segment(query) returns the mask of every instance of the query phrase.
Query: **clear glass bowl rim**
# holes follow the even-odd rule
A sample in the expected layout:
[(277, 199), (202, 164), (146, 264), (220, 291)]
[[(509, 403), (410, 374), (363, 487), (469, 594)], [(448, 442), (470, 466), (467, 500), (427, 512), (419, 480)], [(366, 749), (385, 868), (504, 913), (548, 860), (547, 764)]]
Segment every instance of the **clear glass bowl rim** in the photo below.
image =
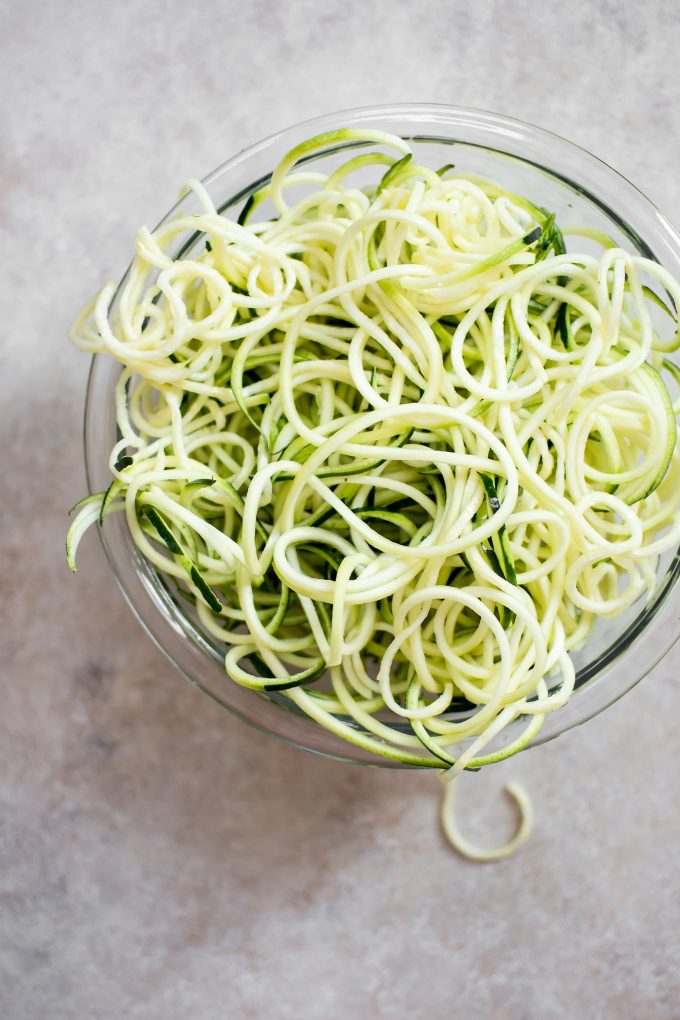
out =
[[(482, 110), (430, 103), (372, 106), (339, 111), (293, 125), (247, 147), (212, 171), (201, 182), (208, 188), (229, 179), (230, 204), (248, 193), (263, 175), (243, 170), (265, 157), (270, 172), (282, 154), (307, 137), (342, 127), (373, 126), (412, 138), (427, 137), (492, 149), (583, 187), (591, 200), (601, 201), (608, 214), (622, 224), (643, 249), (680, 277), (680, 236), (648, 198), (621, 174), (586, 150), (556, 134), (517, 119)], [(223, 672), (212, 688), (205, 674), (216, 663), (208, 663), (205, 648), (169, 616), (170, 603), (160, 590), (149, 567), (138, 554), (118, 514), (116, 523), (98, 530), (108, 562), (131, 610), (162, 652), (186, 678), (221, 706), (256, 728), (309, 752), (351, 763), (396, 768), (416, 768), (383, 758), (350, 744), (283, 705), (231, 683)], [(680, 636), (680, 549), (670, 566), (646, 624), (632, 626), (595, 673), (575, 691), (567, 705), (548, 716), (544, 727), (530, 746), (539, 745), (594, 717), (621, 697), (651, 671)], [(92, 358), (87, 387), (84, 423), (85, 465), (89, 491), (101, 490), (109, 455), (101, 423), (102, 401), (117, 370), (114, 362), (97, 355)], [(184, 206), (184, 196), (159, 222), (164, 223)], [(625, 222), (615, 211), (626, 208)]]

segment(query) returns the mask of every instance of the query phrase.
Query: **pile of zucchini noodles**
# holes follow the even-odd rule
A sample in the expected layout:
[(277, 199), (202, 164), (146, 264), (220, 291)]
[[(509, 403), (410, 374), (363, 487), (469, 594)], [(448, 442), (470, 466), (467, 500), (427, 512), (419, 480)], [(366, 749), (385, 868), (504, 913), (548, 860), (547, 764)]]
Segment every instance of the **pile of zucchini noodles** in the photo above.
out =
[[(513, 755), (537, 735), (546, 714), (566, 704), (576, 679), (570, 652), (584, 644), (597, 617), (617, 615), (654, 587), (658, 556), (680, 538), (680, 459), (676, 445), (676, 412), (663, 377), (677, 384), (679, 372), (665, 356), (679, 345), (672, 306), (680, 306), (680, 286), (659, 264), (624, 251), (593, 231), (576, 231), (603, 248), (598, 255), (568, 252), (551, 213), (485, 179), (415, 164), (405, 140), (376, 130), (345, 130), (316, 137), (292, 150), (235, 222), (219, 212), (201, 183), (189, 182), (203, 211), (194, 216), (181, 212), (153, 233), (141, 228), (131, 269), (119, 293), (110, 282), (76, 322), (71, 339), (84, 350), (112, 355), (123, 365), (115, 394), (120, 439), (111, 451), (112, 486), (82, 501), (66, 542), (70, 566), (84, 530), (113, 511), (124, 511), (135, 544), (163, 578), (190, 601), (202, 629), (225, 648), (225, 669), (231, 680), (260, 692), (279, 692), (322, 727), (385, 759), (459, 772)], [(305, 156), (345, 143), (364, 146), (330, 175), (294, 166)], [(191, 231), (196, 243), (177, 258), (168, 254)], [(503, 742), (503, 730), (521, 719), (520, 733)], [(668, 313), (666, 340), (654, 323)], [(352, 183), (371, 174), (370, 187)]]

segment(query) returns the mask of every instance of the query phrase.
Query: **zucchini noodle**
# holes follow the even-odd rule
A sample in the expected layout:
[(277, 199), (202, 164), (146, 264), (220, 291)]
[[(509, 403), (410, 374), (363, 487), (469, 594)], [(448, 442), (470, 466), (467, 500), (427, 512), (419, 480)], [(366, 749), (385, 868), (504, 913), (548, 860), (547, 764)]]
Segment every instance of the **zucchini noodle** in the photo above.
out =
[(519, 815), (519, 823), (514, 836), (503, 845), (493, 848), (483, 848), (474, 844), (460, 832), (454, 812), (455, 797), (460, 779), (456, 777), (452, 779), (447, 775), (440, 804), (440, 822), (445, 838), (459, 854), (475, 862), (487, 862), (496, 861), (514, 854), (527, 840), (531, 834), (534, 822), (532, 802), (528, 794), (518, 782), (510, 782), (504, 787), (508, 797), (515, 802)]
[[(598, 617), (614, 617), (655, 588), (657, 557), (680, 539), (680, 470), (675, 413), (665, 379), (678, 386), (678, 369), (665, 357), (680, 343), (672, 309), (680, 304), (680, 285), (657, 263), (622, 250), (588, 229), (569, 231), (598, 255), (568, 251), (553, 214), (492, 182), (415, 164), (406, 141), (381, 132), (345, 130), (314, 138), (292, 150), (234, 221), (219, 211), (201, 183), (189, 181), (201, 212), (180, 213), (153, 232), (141, 228), (132, 265), (119, 290), (110, 282), (73, 325), (72, 340), (84, 350), (113, 356), (122, 366), (115, 395), (119, 438), (111, 453), (112, 486), (81, 501), (66, 543), (70, 567), (87, 526), (122, 511), (137, 547), (223, 655), (230, 680), (280, 700), (344, 739), (395, 762), (452, 770), (474, 769), (518, 752), (537, 735), (546, 714), (565, 704), (576, 682), (571, 653), (583, 645)], [(328, 174), (298, 166), (299, 160), (344, 143), (368, 148)], [(172, 257), (188, 231), (194, 240)]]

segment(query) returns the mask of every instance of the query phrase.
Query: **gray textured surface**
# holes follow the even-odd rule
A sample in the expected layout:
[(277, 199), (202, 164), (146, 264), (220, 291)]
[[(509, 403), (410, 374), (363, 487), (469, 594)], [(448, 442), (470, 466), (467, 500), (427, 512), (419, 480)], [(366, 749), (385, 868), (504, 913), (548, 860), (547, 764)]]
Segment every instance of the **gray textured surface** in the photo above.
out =
[(139, 630), (113, 584), (93, 535), (85, 544), (77, 579), (69, 576), (61, 557), (65, 509), (83, 490), (79, 424), (87, 362), (64, 342), (66, 324), (99, 282), (125, 266), (133, 228), (160, 217), (185, 176), (204, 174), (238, 148), (287, 123), (343, 106), (398, 100), (436, 100), (488, 107), (554, 127), (621, 169), (676, 220), (680, 218), (678, 46), (680, 17), (676, 3), (512, 3), (376, 2), (364, 6), (332, 3), (4, 2), (1, 75), (0, 227), (2, 235), (2, 666), (0, 825), (0, 1014), (4, 1020), (218, 1020), (236, 1018), (397, 1020), (428, 1015), (503, 1020), (680, 1018), (679, 692), (676, 654), (615, 708), (577, 732), (475, 781), (483, 796), (467, 810), (468, 831), (491, 840), (510, 820), (496, 789), (509, 772), (525, 779), (536, 799), (538, 830), (521, 855), (495, 866), (472, 866), (447, 851), (435, 824), (436, 779), (357, 769), (313, 759), (249, 732), (177, 678)]

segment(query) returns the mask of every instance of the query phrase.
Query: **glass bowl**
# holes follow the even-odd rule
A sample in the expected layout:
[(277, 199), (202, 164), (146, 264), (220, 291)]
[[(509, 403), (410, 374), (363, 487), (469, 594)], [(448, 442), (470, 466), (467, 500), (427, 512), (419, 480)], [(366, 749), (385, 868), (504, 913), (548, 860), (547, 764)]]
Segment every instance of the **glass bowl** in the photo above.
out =
[[(418, 161), (434, 167), (453, 162), (458, 171), (484, 175), (554, 211), (561, 226), (578, 223), (603, 231), (624, 247), (659, 261), (680, 278), (680, 237), (647, 198), (622, 176), (588, 152), (552, 133), (504, 116), (444, 105), (414, 104), (341, 111), (293, 126), (247, 148), (217, 168), (203, 182), (217, 206), (235, 219), (251, 194), (264, 185), (281, 157), (305, 138), (342, 127), (371, 126), (407, 137)], [(108, 561), (134, 614), (167, 657), (187, 679), (221, 706), (255, 727), (309, 751), (353, 763), (409, 768), (347, 743), (300, 713), (282, 694), (263, 694), (238, 686), (227, 677), (222, 662), (223, 654), (201, 633), (133, 545), (122, 513), (109, 516), (100, 532)], [(640, 601), (616, 619), (598, 621), (584, 648), (573, 656), (577, 667), (577, 686), (567, 705), (548, 715), (533, 747), (593, 717), (628, 691), (660, 660), (680, 635), (680, 549), (663, 557), (658, 567), (656, 592), (649, 602)], [(87, 388), (84, 430), (86, 473), (91, 493), (106, 488), (110, 480), (108, 465), (110, 450), (117, 438), (113, 391), (120, 368), (111, 358), (94, 356)], [(334, 145), (311, 156), (307, 161), (326, 171), (346, 158), (345, 150), (357, 142)], [(164, 218), (200, 211), (193, 193), (184, 197)], [(182, 237), (171, 254), (180, 255), (197, 243), (198, 235)]]

